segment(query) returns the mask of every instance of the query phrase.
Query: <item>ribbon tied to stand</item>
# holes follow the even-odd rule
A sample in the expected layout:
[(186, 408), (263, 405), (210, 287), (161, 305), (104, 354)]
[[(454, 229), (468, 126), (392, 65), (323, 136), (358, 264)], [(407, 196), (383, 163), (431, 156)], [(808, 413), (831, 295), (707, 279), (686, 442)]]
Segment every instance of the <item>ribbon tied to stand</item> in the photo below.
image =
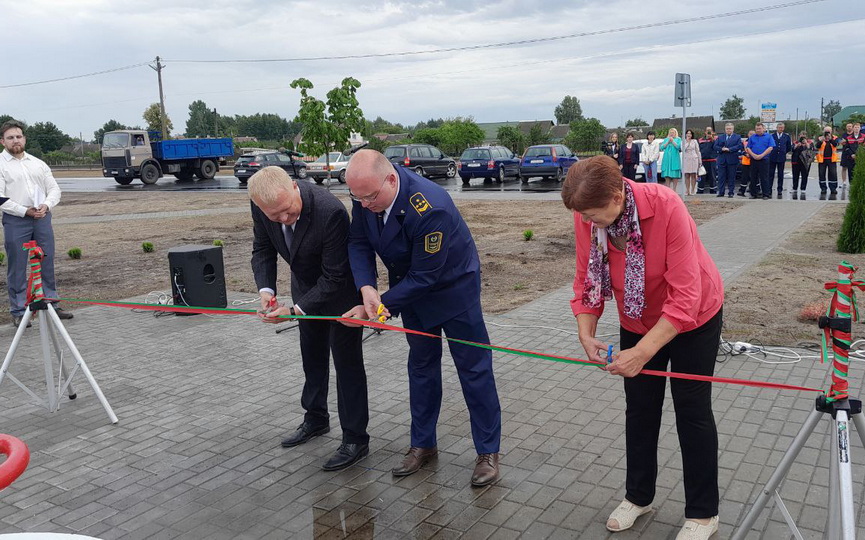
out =
[[(831, 376), (832, 380), (831, 386), (826, 395), (827, 401), (841, 401), (849, 398), (849, 385), (848, 381), (849, 367), (849, 350), (852, 342), (851, 333), (851, 322), (860, 320), (855, 298), (855, 288), (865, 291), (865, 281), (852, 279), (858, 268), (843, 260), (838, 266), (839, 276), (838, 281), (826, 283), (824, 287), (833, 294), (826, 312), (825, 316), (821, 317), (818, 324), (823, 331), (821, 361), (828, 363), (831, 359), (833, 367)], [(831, 356), (829, 345), (831, 341)]]

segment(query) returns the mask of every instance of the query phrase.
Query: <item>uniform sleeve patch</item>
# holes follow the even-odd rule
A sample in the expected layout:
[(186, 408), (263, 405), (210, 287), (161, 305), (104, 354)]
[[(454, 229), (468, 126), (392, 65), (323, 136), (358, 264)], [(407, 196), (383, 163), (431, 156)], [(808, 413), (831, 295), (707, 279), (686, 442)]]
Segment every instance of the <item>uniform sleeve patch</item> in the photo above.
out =
[(442, 244), (443, 236), (442, 232), (434, 232), (426, 235), (424, 241), (424, 248), (427, 253), (434, 254), (440, 251)]
[(426, 199), (422, 193), (418, 192), (410, 197), (410, 203), (414, 209), (418, 212), (419, 215), (423, 215), (427, 211), (432, 208), (430, 204)]

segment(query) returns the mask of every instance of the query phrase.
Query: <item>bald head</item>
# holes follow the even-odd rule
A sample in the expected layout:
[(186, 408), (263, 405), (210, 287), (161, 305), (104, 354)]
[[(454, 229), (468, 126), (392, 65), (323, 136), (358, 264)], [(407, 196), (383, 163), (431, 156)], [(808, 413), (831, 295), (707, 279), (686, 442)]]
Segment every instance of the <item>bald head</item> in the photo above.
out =
[(376, 212), (380, 212), (388, 208), (395, 198), (397, 190), (398, 175), (392, 163), (380, 152), (368, 149), (364, 149), (355, 153), (351, 158), (346, 170), (346, 182), (354, 199), (359, 200), (364, 207)]

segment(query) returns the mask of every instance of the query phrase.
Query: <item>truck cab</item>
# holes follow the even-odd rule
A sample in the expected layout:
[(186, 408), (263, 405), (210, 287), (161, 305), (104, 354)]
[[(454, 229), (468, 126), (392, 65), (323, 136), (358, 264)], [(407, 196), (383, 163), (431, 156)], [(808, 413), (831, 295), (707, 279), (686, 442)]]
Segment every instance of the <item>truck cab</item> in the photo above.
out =
[(148, 132), (141, 130), (110, 131), (104, 135), (101, 152), (102, 156), (103, 172), (104, 177), (113, 177), (120, 185), (128, 185), (136, 177), (141, 178), (141, 167), (154, 157)]

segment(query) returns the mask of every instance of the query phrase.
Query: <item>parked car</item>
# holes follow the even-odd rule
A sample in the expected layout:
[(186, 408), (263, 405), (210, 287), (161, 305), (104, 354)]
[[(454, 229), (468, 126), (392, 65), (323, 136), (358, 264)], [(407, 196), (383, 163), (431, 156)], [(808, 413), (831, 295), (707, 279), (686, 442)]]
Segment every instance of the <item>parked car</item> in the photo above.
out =
[(425, 144), (390, 145), (383, 154), (393, 163), (413, 170), (419, 175), (428, 177), (441, 176), (452, 178), (456, 176), (457, 169), (455, 161), (447, 156), (440, 150), (434, 146)]
[(499, 183), (503, 183), (507, 176), (520, 177), (520, 158), (507, 148), (500, 146), (482, 146), (466, 149), (459, 158), (459, 174), (464, 184), (469, 184), (471, 178), (484, 178), (484, 182), (491, 182), (493, 178)]
[(519, 168), (519, 172), (522, 182), (528, 182), (529, 178), (536, 177), (554, 178), (557, 182), (562, 181), (571, 165), (578, 161), (578, 157), (566, 146), (559, 144), (531, 145), (523, 154)]
[[(330, 152), (329, 157), (329, 162), (331, 178), (336, 179), (341, 183), (345, 183), (345, 172), (349, 161), (349, 157), (340, 152)], [(328, 176), (328, 168), (327, 155), (323, 154), (315, 161), (309, 164), (307, 168), (307, 175), (320, 185)]]
[(241, 184), (246, 184), (248, 180), (252, 175), (263, 167), (272, 166), (277, 166), (282, 168), (288, 172), (294, 179), (305, 179), (307, 176), (307, 164), (294, 158), (302, 155), (291, 151), (283, 153), (276, 151), (271, 152), (260, 152), (252, 154), (246, 154), (239, 157), (236, 162), (234, 168), (235, 177), (237, 177)]

